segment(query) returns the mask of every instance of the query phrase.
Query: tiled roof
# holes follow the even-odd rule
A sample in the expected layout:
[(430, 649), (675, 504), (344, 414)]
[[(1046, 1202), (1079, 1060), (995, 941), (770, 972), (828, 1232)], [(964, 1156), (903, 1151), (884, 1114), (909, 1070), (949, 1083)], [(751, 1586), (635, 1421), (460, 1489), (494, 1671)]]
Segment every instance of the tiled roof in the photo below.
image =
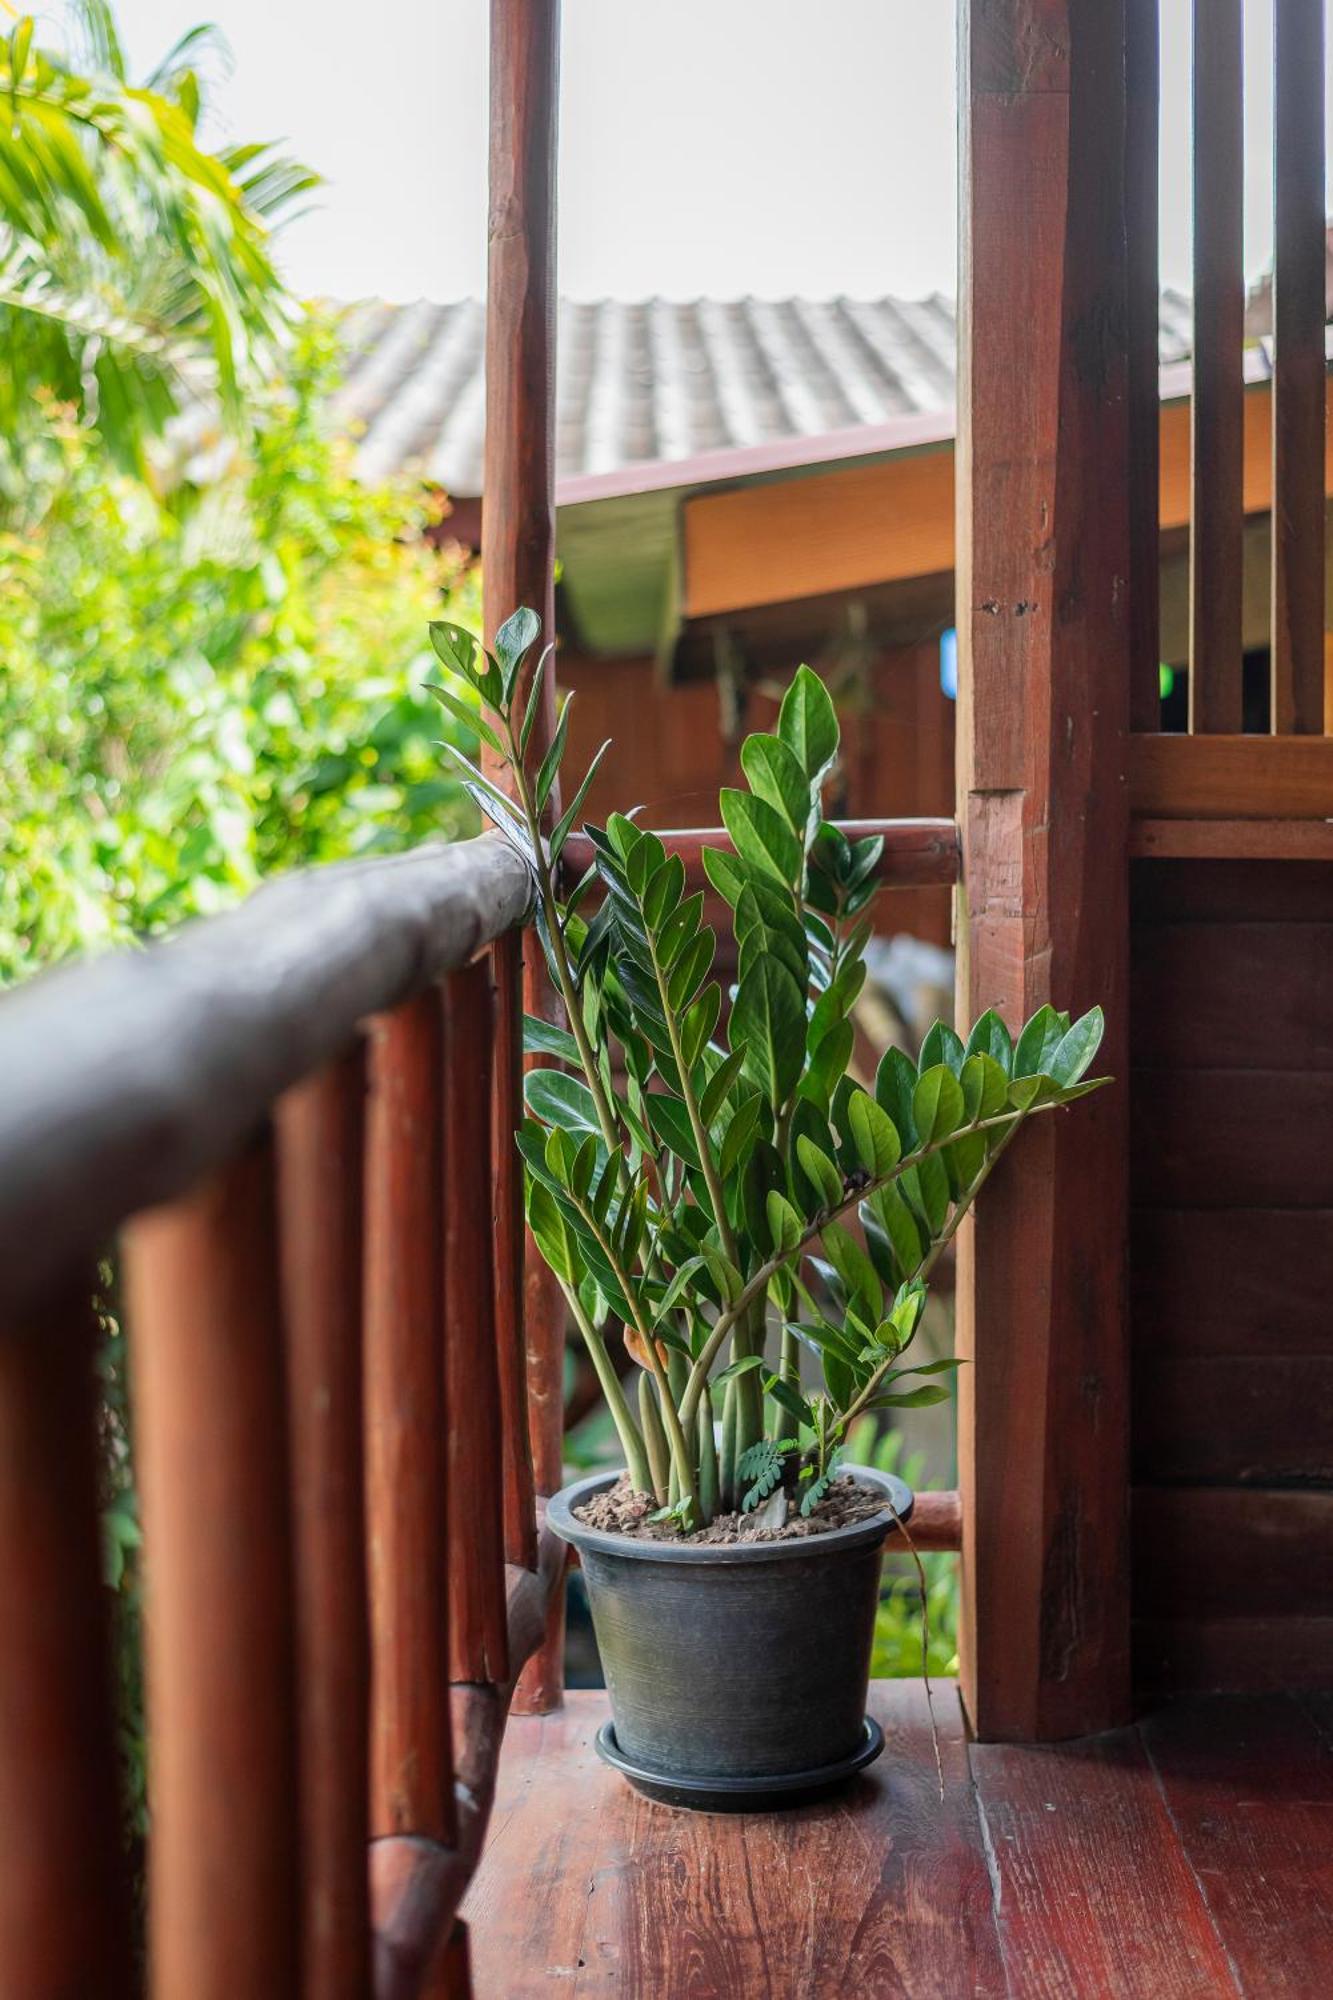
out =
[[(904, 414), (950, 409), (954, 403), (956, 331), (954, 302), (937, 295), (921, 301), (832, 299), (561, 302), (558, 335), (557, 478), (612, 472), (637, 463), (685, 460), (706, 453), (878, 424)], [(456, 496), (475, 496), (481, 489), (484, 410), (484, 308), (471, 299), (450, 304), (362, 302), (346, 309), (346, 375), (340, 413), (359, 433), (358, 467), (369, 480), (412, 466)], [(1161, 359), (1166, 364), (1189, 355), (1189, 301), (1167, 292), (1161, 308)]]

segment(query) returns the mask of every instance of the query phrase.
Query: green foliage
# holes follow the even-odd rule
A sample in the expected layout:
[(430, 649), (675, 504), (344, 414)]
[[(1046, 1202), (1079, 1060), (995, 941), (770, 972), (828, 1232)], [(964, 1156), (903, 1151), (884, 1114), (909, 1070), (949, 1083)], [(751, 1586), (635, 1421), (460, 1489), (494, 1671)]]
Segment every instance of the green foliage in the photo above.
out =
[[(717, 942), (679, 856), (626, 815), (586, 829), (595, 856), (592, 878), (564, 897), (555, 864), (585, 787), (548, 837), (541, 820), (565, 749), (569, 703), (537, 772), (527, 759), (539, 622), (520, 611), (498, 635), (493, 656), (452, 623), (431, 628), (437, 655), (463, 686), (439, 690), (446, 709), (475, 698), (486, 711), (486, 739), (512, 771), (514, 800), (457, 752), (471, 794), (528, 861), (535, 879), (538, 928), (567, 1021), (558, 1036), (538, 1025), (531, 1047), (568, 1067), (530, 1073), (519, 1145), (527, 1164), (534, 1235), (569, 1296), (590, 1296), (622, 1318), (640, 1374), (638, 1423), (624, 1403), (612, 1410), (630, 1469), (645, 1464), (657, 1503), (702, 1526), (716, 1505), (753, 1507), (782, 1485), (813, 1503), (853, 1423), (872, 1412), (944, 1401), (952, 1362), (905, 1359), (919, 1325), (930, 1273), (993, 1168), (1027, 1118), (1080, 1096), (1103, 1029), (1098, 1008), (1078, 1020), (1043, 1006), (1012, 1044), (1002, 1022), (984, 1016), (965, 1043), (944, 1023), (929, 1032), (918, 1063), (891, 1049), (869, 1092), (850, 1081), (851, 1008), (861, 987), (880, 840), (853, 841), (821, 817), (821, 784), (838, 748), (837, 717), (820, 679), (802, 667), (784, 697), (775, 734), (750, 736), (740, 756), (748, 790), (723, 790), (719, 806), (733, 851), (705, 853), (705, 871), (732, 911), (738, 974), (728, 1013), (714, 971)], [(722, 1443), (715, 1478), (702, 1470), (699, 1415), (706, 1394), (722, 1397)], [(816, 1358), (822, 1385), (804, 1394), (795, 1361), (802, 1342)], [(783, 1361), (773, 1372), (764, 1352), (772, 1330), (781, 1332)]]
[(195, 136), (202, 95), (198, 59), (215, 35), (202, 29), (185, 36), (141, 88), (131, 84), (106, 0), (83, 0), (84, 49), (79, 64), (35, 38), (32, 17), (19, 18), (0, 51), (0, 346), (0, 502), (24, 507), (35, 473), (44, 476), (42, 395), (53, 396), (92, 423), (121, 467), (146, 473), (150, 447), (172, 416), (201, 399), (213, 402), (239, 428), (244, 399), (287, 346), (297, 313), (273, 262), (269, 230), (316, 179), (265, 145), (208, 153)]
[(0, 537), (0, 980), (12, 980), (71, 953), (158, 929), (237, 899), (277, 869), (369, 853), (472, 827), (474, 814), (457, 781), (438, 772), (439, 715), (424, 687), (430, 664), (420, 634), (446, 587), (463, 588), (459, 611), (475, 611), (456, 568), (423, 540), (429, 505), (412, 486), (369, 490), (352, 479), (349, 447), (333, 434), (328, 405), (337, 379), (333, 324), (313, 317), (299, 333), (288, 374), (255, 405), (250, 448), (208, 487), (178, 490), (169, 510), (138, 482), (109, 470), (99, 438), (67, 418), (53, 419), (51, 437), (60, 458), (43, 519), (33, 530)]

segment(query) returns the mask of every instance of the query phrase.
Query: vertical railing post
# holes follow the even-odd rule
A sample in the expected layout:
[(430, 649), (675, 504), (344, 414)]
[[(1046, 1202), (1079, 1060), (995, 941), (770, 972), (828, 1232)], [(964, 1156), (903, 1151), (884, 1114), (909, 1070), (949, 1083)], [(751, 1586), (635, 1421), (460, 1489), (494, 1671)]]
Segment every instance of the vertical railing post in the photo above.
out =
[[(554, 640), (554, 457), (556, 278), (556, 148), (558, 93), (559, 0), (491, 0), (486, 428), (482, 549), (486, 638), (517, 606), (527, 604), (539, 613), (545, 642)], [(531, 1446), (537, 1490), (548, 1495), (562, 1479), (564, 1303), (557, 1284), (534, 1253), (526, 1257), (524, 1307)], [(519, 1712), (539, 1712), (558, 1705), (562, 1690), (563, 1593), (556, 1593), (548, 1642), (525, 1671), (514, 1701)], [(530, 930), (521, 943), (525, 1010), (546, 1017), (554, 999), (539, 942)], [(498, 1198), (515, 1233), (518, 1178), (502, 1149), (497, 1148)], [(553, 675), (547, 674), (545, 697), (528, 752), (536, 764), (544, 753), (554, 726)], [(503, 985), (517, 977), (518, 946), (506, 939), (494, 949), (497, 978)], [(497, 1070), (502, 1097), (507, 1090), (504, 1052)]]
[(959, 923), (960, 1011), (967, 1020), (994, 1005), (1014, 1027), (1044, 1000), (1076, 1011), (1101, 1002), (1110, 1026), (1106, 1068), (1119, 1080), (1068, 1121), (1053, 1118), (1024, 1134), (960, 1240), (960, 1473), (964, 1504), (962, 1687), (977, 1733), (990, 1738), (1049, 1737), (1104, 1728), (1124, 1716), (1128, 1704), (1127, 1383), (1126, 1353), (1128, 826), (1126, 755), (1132, 646), (1125, 106), (1127, 0), (964, 0), (961, 17), (962, 100), (958, 630), (960, 643), (959, 794), (965, 885)]

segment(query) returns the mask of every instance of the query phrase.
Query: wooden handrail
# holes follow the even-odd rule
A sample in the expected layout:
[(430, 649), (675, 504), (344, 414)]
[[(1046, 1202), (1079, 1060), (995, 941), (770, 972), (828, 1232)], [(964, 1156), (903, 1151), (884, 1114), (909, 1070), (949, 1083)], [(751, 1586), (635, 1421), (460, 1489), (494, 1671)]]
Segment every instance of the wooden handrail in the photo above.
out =
[(295, 873), (264, 887), (237, 912), (191, 924), (169, 941), (43, 974), (0, 999), (0, 1315), (21, 1311), (73, 1263), (102, 1253), (116, 1226), (136, 1211), (184, 1192), (233, 1154), (284, 1090), (345, 1050), (363, 1019), (419, 992), (524, 918), (530, 895), (529, 871), (500, 835), (491, 832), (464, 844), (425, 846), (402, 856)]
[[(885, 843), (876, 878), (881, 886), (915, 886), (952, 885), (960, 878), (960, 843), (957, 825), (949, 818), (860, 820), (837, 822), (850, 840), (880, 834)], [(687, 888), (707, 886), (701, 857), (704, 847), (730, 849), (731, 838), (723, 828), (655, 830), (668, 855), (678, 854), (685, 863)], [(571, 834), (562, 853), (563, 870), (569, 879), (577, 880), (591, 864), (595, 849), (585, 834)]]

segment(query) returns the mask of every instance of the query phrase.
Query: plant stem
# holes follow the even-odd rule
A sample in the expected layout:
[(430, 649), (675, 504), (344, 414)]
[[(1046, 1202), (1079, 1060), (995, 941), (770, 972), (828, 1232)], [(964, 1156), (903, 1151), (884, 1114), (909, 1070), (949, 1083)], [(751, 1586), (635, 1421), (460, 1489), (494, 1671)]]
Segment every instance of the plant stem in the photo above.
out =
[(625, 1457), (632, 1487), (639, 1492), (653, 1491), (653, 1481), (643, 1439), (628, 1406), (620, 1379), (611, 1361), (604, 1342), (586, 1314), (576, 1291), (561, 1279), (560, 1285), (570, 1311), (578, 1325), (596, 1373)]

